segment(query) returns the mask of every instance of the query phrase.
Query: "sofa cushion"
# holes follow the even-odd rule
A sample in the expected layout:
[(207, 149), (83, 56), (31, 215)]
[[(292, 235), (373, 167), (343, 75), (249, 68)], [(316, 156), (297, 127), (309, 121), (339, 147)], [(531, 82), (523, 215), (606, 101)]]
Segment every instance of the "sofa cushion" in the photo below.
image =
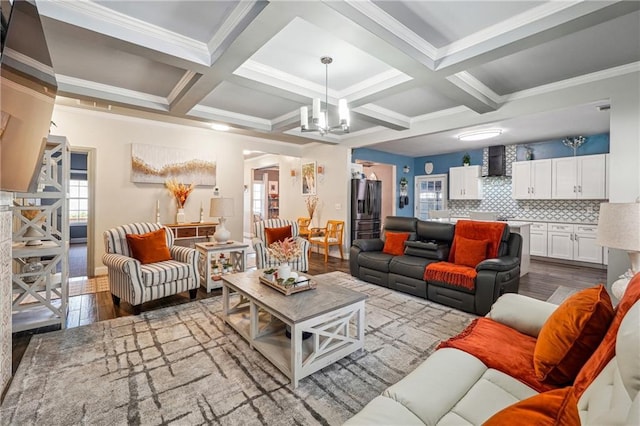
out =
[(164, 284), (170, 282), (187, 278), (190, 276), (190, 268), (189, 264), (173, 260), (159, 262), (141, 265), (141, 272), (144, 285), (148, 287)]
[(533, 356), (536, 343), (536, 339), (521, 333), (507, 326), (488, 318), (478, 318), (459, 334), (439, 344), (438, 348), (455, 348), (469, 353), (477, 358), (490, 368), (496, 369), (517, 379), (539, 392), (555, 389), (557, 386), (539, 381), (535, 373), (533, 365)]
[(361, 252), (358, 257), (359, 266), (383, 272), (389, 272), (389, 264), (394, 256), (386, 253), (380, 252)]
[(487, 317), (525, 334), (533, 337), (537, 337), (542, 327), (549, 317), (559, 306), (554, 304), (515, 293), (505, 293), (496, 300), (487, 316)]
[(417, 241), (405, 241), (405, 254), (418, 257), (422, 257), (427, 259), (444, 261), (448, 259), (449, 245), (444, 243)]
[(483, 426), (497, 426), (523, 424), (542, 426), (549, 425), (547, 426), (561, 425), (565, 426), (576, 425), (580, 425), (580, 420), (577, 408), (572, 397), (572, 391), (571, 387), (567, 387), (538, 394), (507, 407), (495, 414), (484, 423)]
[(617, 363), (624, 386), (632, 401), (635, 398), (640, 390), (640, 303), (636, 302), (624, 318), (619, 329), (616, 341), (616, 351)]
[(409, 238), (410, 234), (407, 232), (391, 232), (387, 231), (389, 232), (385, 232), (385, 241), (383, 249), (383, 253), (392, 254), (390, 255), (399, 256), (404, 253), (404, 242)]
[(394, 424), (412, 426), (410, 425), (420, 426), (424, 426), (424, 422), (402, 404), (390, 398), (383, 396), (378, 396), (371, 401), (355, 416), (345, 422), (343, 426), (369, 426), (373, 424), (390, 425)]
[(612, 359), (615, 353), (615, 346), (618, 332), (622, 320), (629, 310), (640, 298), (640, 273), (637, 273), (630, 281), (622, 298), (616, 308), (615, 316), (608, 329), (601, 343), (577, 375), (573, 386), (576, 397), (579, 398), (587, 387)]
[(396, 274), (413, 278), (420, 280), (423, 280), (424, 271), (426, 266), (433, 261), (425, 258), (410, 256), (397, 256), (392, 259), (389, 265), (389, 271)]
[(451, 243), (454, 237), (455, 225), (448, 223), (443, 223), (431, 221), (425, 221), (419, 220), (417, 223), (417, 239), (423, 241), (431, 241)]
[(281, 227), (267, 228), (264, 229), (266, 241), (266, 245), (269, 246), (274, 242), (283, 241), (288, 238), (292, 237), (292, 229), (291, 225)]
[(456, 250), (454, 263), (474, 268), (482, 261), (487, 258), (487, 249), (490, 242), (489, 240), (477, 240), (460, 237), (456, 237), (457, 248)]
[(557, 384), (566, 384), (572, 382), (580, 369), (599, 345), (609, 326), (613, 317), (613, 308), (608, 294), (603, 284), (579, 292), (571, 296), (556, 309), (551, 315), (540, 331), (534, 353), (534, 369), (539, 380)]
[(143, 234), (126, 234), (126, 239), (132, 256), (143, 264), (146, 264), (171, 260), (171, 255), (166, 240), (166, 230), (163, 228)]

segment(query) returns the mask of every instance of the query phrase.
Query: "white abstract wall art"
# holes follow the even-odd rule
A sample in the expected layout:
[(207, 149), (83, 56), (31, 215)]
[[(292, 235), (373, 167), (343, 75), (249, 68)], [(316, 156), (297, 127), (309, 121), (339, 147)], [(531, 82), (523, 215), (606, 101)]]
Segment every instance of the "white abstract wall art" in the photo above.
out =
[(198, 186), (216, 186), (216, 161), (199, 158), (198, 154), (187, 150), (143, 144), (132, 144), (131, 159), (131, 181), (137, 183), (164, 183), (169, 179), (174, 179), (180, 183), (194, 184)]

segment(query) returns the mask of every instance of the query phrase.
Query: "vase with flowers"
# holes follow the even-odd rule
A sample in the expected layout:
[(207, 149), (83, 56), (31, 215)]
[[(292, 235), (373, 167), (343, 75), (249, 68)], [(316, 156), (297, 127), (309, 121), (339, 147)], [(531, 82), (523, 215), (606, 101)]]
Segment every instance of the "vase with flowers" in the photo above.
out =
[(189, 195), (193, 190), (195, 186), (194, 184), (186, 185), (182, 183), (178, 183), (175, 179), (170, 179), (165, 182), (166, 186), (173, 196), (175, 198), (178, 210), (176, 218), (176, 223), (185, 223), (184, 207)]
[(314, 227), (315, 222), (314, 219), (314, 215), (317, 209), (319, 201), (318, 197), (314, 195), (313, 195), (306, 197), (305, 202), (308, 213), (310, 220), (311, 227)]
[(277, 241), (269, 245), (268, 249), (270, 257), (271, 257), (280, 262), (280, 265), (277, 272), (278, 279), (287, 280), (291, 275), (291, 269), (289, 263), (301, 256), (301, 250), (296, 240), (291, 237), (289, 237), (281, 241)]

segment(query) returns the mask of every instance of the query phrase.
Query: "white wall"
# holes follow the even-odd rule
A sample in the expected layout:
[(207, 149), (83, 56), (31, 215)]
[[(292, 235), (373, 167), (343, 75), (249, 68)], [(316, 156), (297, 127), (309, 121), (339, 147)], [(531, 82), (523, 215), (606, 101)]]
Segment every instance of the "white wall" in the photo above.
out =
[[(101, 260), (104, 250), (102, 233), (111, 227), (139, 221), (155, 221), (155, 202), (160, 199), (162, 223), (174, 223), (177, 209), (170, 194), (163, 184), (143, 184), (130, 182), (131, 144), (135, 143), (186, 149), (199, 152), (203, 158), (215, 159), (217, 163), (217, 184), (223, 196), (234, 198), (236, 215), (228, 219), (227, 224), (233, 239), (241, 239), (243, 227), (243, 178), (243, 149), (254, 149), (258, 146), (280, 150), (281, 146), (266, 140), (180, 125), (56, 105), (52, 119), (57, 123), (56, 133), (67, 136), (71, 145), (96, 148), (95, 217), (95, 232), (92, 236), (95, 247), (96, 274), (106, 273)], [(198, 221), (201, 202), (205, 207), (205, 220), (213, 220), (208, 217), (208, 206), (213, 187), (196, 187), (185, 205), (186, 221)]]

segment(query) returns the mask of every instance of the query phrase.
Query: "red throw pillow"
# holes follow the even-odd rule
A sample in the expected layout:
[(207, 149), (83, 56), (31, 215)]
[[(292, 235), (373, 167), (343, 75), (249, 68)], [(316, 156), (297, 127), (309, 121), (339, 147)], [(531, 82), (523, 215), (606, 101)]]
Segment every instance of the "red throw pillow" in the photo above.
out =
[(609, 295), (603, 285), (598, 285), (581, 291), (569, 297), (555, 310), (542, 327), (538, 336), (534, 353), (534, 367), (537, 379), (561, 385), (572, 382), (582, 367), (600, 344), (614, 316), (614, 312)]
[(138, 260), (143, 264), (147, 264), (152, 263), (170, 260), (172, 259), (166, 240), (166, 232), (164, 228), (163, 228), (144, 234), (126, 234), (126, 237), (132, 257)]
[(575, 425), (577, 426), (581, 424), (577, 408), (576, 400), (573, 396), (571, 387), (565, 387), (565, 388), (553, 390), (535, 395), (511, 405), (496, 413), (483, 424), (483, 426), (496, 426), (511, 425), (566, 426)]
[(487, 258), (487, 248), (490, 242), (489, 240), (477, 240), (464, 238), (456, 235), (455, 240), (456, 248), (454, 264), (456, 264), (468, 266), (474, 268), (482, 261)]
[(395, 256), (399, 256), (404, 254), (404, 243), (409, 237), (410, 233), (390, 232), (385, 232), (385, 242), (383, 250), (383, 254), (384, 253), (390, 254)]
[(279, 241), (283, 241), (288, 238), (292, 237), (292, 232), (291, 225), (286, 225), (288, 226), (273, 228), (265, 228), (265, 232), (266, 242), (267, 246), (268, 246), (275, 242)]

